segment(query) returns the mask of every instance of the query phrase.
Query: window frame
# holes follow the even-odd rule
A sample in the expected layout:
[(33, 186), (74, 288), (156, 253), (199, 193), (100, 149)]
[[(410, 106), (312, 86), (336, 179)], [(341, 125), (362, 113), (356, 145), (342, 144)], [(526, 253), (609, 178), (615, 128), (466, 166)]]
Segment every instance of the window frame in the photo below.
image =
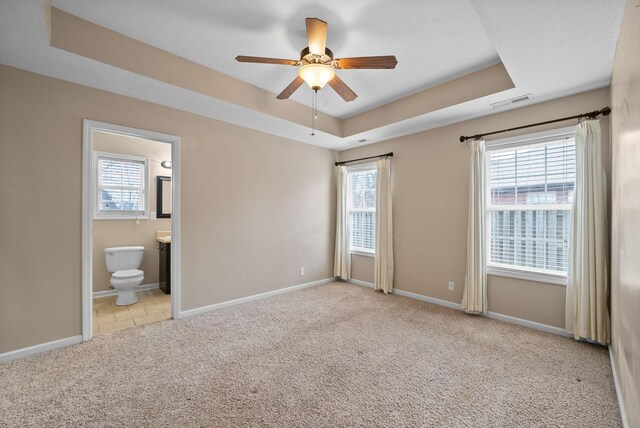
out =
[[(100, 151), (94, 151), (93, 158), (92, 191), (93, 220), (101, 220), (150, 219), (150, 198), (149, 177), (150, 173), (149, 164), (149, 158), (140, 156)], [(124, 162), (131, 161), (139, 162), (143, 164), (143, 194), (144, 202), (143, 211), (124, 211), (120, 212), (114, 211), (104, 211), (100, 209), (99, 186), (99, 178), (100, 170), (98, 161), (100, 157), (111, 158), (111, 159)]]
[[(360, 164), (347, 166), (346, 172), (347, 188), (347, 198), (346, 215), (348, 224), (349, 236), (349, 251), (351, 255), (355, 255), (367, 257), (375, 257), (376, 247), (372, 250), (358, 247), (352, 247), (351, 244), (352, 240), (351, 219), (350, 215), (352, 211), (363, 212), (373, 212), (375, 217), (376, 212), (376, 208), (372, 209), (364, 209), (352, 210), (351, 205), (352, 197), (351, 199), (352, 192), (350, 184), (350, 174), (372, 171), (376, 171), (376, 206), (377, 204), (377, 166), (375, 162), (368, 162)], [(376, 239), (374, 235), (374, 248)]]
[[(491, 252), (491, 212), (496, 210), (490, 208), (491, 195), (490, 152), (503, 149), (514, 148), (527, 145), (537, 145), (557, 141), (563, 138), (575, 138), (576, 131), (574, 126), (534, 133), (488, 141), (484, 144), (487, 155), (485, 159), (486, 180), (485, 189), (485, 228), (486, 244), (485, 249), (487, 256), (485, 262), (485, 270), (488, 275), (507, 277), (551, 284), (562, 285), (567, 285), (567, 275), (560, 273), (554, 273), (544, 270), (515, 266), (495, 264), (491, 264), (490, 258)], [(568, 211), (572, 213), (572, 207)]]

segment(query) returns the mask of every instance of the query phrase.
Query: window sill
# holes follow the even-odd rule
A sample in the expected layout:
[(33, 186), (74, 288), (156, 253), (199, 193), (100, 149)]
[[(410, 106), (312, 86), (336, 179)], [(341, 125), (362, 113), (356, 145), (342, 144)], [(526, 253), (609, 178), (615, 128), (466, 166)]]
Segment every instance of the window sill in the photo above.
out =
[(530, 271), (492, 266), (487, 266), (486, 271), (487, 275), (508, 277), (513, 278), (532, 281), (558, 285), (567, 285), (567, 277), (559, 275), (549, 274), (541, 272)]
[(375, 252), (367, 252), (363, 251), (351, 250), (350, 253), (351, 255), (355, 255), (359, 256), (375, 258)]
[(93, 220), (138, 220), (136, 219), (143, 220), (148, 220), (152, 219), (148, 216), (137, 216), (139, 217), (133, 216), (102, 216), (98, 217), (94, 217)]

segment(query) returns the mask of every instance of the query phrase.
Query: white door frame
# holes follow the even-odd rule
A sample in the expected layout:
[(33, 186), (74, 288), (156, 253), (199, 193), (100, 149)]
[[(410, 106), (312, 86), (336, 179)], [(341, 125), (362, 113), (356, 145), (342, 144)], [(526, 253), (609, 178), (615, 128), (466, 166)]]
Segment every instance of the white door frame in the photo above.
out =
[(92, 249), (93, 241), (92, 190), (93, 156), (93, 131), (102, 131), (136, 137), (171, 144), (172, 150), (172, 204), (171, 227), (172, 241), (171, 248), (171, 314), (173, 319), (180, 319), (180, 217), (180, 137), (85, 119), (83, 119), (83, 167), (82, 190), (82, 341), (89, 341), (93, 336), (93, 318), (92, 314), (93, 306), (93, 253)]

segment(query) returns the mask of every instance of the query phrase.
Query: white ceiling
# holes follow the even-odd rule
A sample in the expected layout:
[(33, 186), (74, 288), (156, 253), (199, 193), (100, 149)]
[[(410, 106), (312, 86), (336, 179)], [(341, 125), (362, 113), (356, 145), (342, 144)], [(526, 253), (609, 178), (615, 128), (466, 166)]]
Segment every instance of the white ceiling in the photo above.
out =
[[(395, 54), (400, 62), (395, 70), (339, 70), (339, 75), (360, 95), (356, 101), (347, 104), (328, 87), (320, 92), (319, 110), (342, 119), (502, 60), (516, 85), (514, 89), (349, 137), (349, 141), (324, 134), (312, 138), (305, 127), (253, 111), (50, 47), (46, 39), (38, 0), (5, 0), (0, 3), (0, 63), (223, 120), (304, 142), (334, 149), (351, 148), (350, 142), (365, 138), (371, 143), (495, 112), (489, 103), (532, 92), (535, 103), (608, 85), (625, 0), (422, 0), (367, 0), (304, 2), (293, 0), (252, 1), (168, 0), (52, 0), (52, 5), (80, 17), (278, 94), (296, 75), (295, 67), (237, 63), (234, 59), (238, 54), (295, 58), (306, 44), (304, 17), (318, 17), (329, 22), (328, 45), (337, 57)], [(303, 86), (292, 99), (309, 106), (311, 91)]]

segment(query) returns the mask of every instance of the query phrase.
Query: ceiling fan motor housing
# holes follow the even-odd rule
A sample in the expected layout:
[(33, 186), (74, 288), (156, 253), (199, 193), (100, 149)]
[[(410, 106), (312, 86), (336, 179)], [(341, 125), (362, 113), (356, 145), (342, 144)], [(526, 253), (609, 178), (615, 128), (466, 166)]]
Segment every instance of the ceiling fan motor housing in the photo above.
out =
[(300, 59), (301, 65), (312, 64), (320, 64), (331, 65), (334, 59), (333, 52), (329, 48), (325, 48), (325, 53), (322, 55), (313, 54), (310, 51), (308, 46), (301, 51), (300, 55)]

